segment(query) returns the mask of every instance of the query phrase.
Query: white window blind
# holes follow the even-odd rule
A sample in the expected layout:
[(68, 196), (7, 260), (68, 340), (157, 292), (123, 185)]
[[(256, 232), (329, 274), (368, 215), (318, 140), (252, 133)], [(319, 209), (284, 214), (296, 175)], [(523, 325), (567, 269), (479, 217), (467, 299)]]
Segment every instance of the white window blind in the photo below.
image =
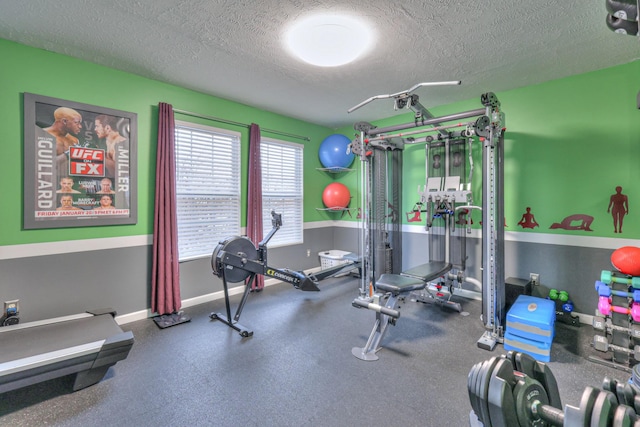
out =
[(261, 161), (263, 201), (263, 230), (265, 236), (272, 229), (271, 214), (272, 209), (282, 215), (282, 226), (269, 243), (269, 247), (303, 243), (303, 145), (261, 138)]
[(240, 133), (184, 122), (176, 121), (175, 137), (176, 169), (177, 218), (178, 226), (178, 245), (180, 261), (210, 256), (219, 242), (225, 238), (240, 234)]

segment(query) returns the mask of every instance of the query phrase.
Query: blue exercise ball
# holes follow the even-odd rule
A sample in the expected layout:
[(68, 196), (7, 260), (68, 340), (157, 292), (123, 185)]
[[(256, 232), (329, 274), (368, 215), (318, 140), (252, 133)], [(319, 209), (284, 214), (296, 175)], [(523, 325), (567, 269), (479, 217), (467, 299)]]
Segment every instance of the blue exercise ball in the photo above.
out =
[(322, 164), (325, 168), (348, 168), (352, 163), (355, 157), (355, 156), (349, 149), (350, 139), (344, 135), (340, 134), (333, 134), (324, 139), (319, 148), (319, 157)]

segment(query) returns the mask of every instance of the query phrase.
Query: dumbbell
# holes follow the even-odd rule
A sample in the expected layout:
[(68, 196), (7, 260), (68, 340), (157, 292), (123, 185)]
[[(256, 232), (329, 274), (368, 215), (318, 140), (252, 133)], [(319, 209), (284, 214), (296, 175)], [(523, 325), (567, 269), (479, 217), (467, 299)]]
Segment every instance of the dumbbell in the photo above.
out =
[(608, 296), (614, 295), (623, 297), (632, 298), (634, 302), (640, 302), (640, 290), (634, 288), (632, 292), (625, 291), (612, 289), (606, 284), (600, 281), (595, 281), (595, 288), (599, 296), (605, 296), (610, 297)]
[[(493, 368), (489, 380), (489, 387), (486, 395), (488, 401), (487, 410), (481, 415), (476, 414), (485, 427), (496, 426), (544, 426), (548, 425), (561, 426), (601, 426), (632, 425), (636, 421), (635, 412), (631, 407), (620, 405), (615, 394), (609, 391), (600, 390), (590, 387), (585, 388), (579, 406), (565, 405), (564, 410), (550, 405), (547, 393), (541, 383), (523, 373), (514, 370), (507, 360), (499, 360), (494, 364), (484, 365)], [(616, 418), (619, 424), (611, 424)], [(483, 405), (475, 403), (479, 408)]]
[(599, 331), (606, 332), (610, 332), (616, 330), (627, 332), (632, 339), (640, 340), (640, 325), (636, 324), (631, 325), (629, 328), (616, 325), (614, 325), (610, 319), (608, 320), (601, 316), (594, 316), (592, 321), (592, 325), (594, 329)]
[[(506, 426), (529, 425), (525, 421), (532, 417), (520, 403), (520, 411), (516, 411), (514, 396), (527, 400), (538, 394), (545, 404), (558, 408), (562, 407), (557, 383), (550, 369), (544, 363), (537, 361), (527, 354), (516, 352), (509, 352), (501, 357), (494, 357), (484, 362), (475, 365), (471, 370), (468, 377), (468, 388), (471, 405), (475, 414), (485, 427), (493, 426)], [(523, 384), (518, 385), (518, 393), (514, 394), (513, 388), (518, 384), (516, 375), (528, 378), (536, 385), (535, 394), (534, 389)], [(521, 419), (526, 424), (520, 424)]]
[(640, 289), (640, 276), (633, 276), (621, 275), (621, 273), (617, 273), (607, 270), (603, 270), (601, 273), (600, 281), (610, 286), (613, 283), (617, 283), (629, 285), (636, 289)]
[(604, 296), (600, 296), (598, 303), (598, 310), (602, 315), (607, 316), (611, 315), (612, 312), (623, 314), (630, 315), (634, 322), (640, 322), (640, 303), (636, 302), (632, 303), (631, 307), (624, 307), (612, 305), (610, 299)]
[(559, 299), (560, 301), (564, 302), (568, 301), (568, 292), (566, 291), (559, 291), (555, 289), (551, 289), (549, 292), (549, 297), (552, 301), (553, 300)]
[(570, 300), (568, 301), (562, 305), (562, 308), (563, 312), (569, 313), (573, 312), (574, 308), (573, 302)]
[[(527, 403), (525, 409), (528, 416), (527, 424), (520, 423), (521, 426), (537, 426), (544, 425), (543, 422), (556, 426), (601, 426), (605, 427), (632, 426), (637, 422), (637, 416), (633, 408), (619, 403), (615, 394), (609, 391), (599, 390), (592, 387), (586, 387), (582, 395), (579, 406), (566, 405), (563, 411), (557, 408), (545, 404), (542, 400), (536, 399)], [(520, 393), (536, 392), (535, 386), (531, 385), (517, 391)]]
[(636, 361), (640, 361), (640, 345), (635, 345), (633, 349), (623, 347), (609, 343), (607, 337), (600, 335), (595, 335), (593, 343), (595, 350), (603, 352), (607, 352), (610, 350), (617, 351), (628, 354), (633, 356)]

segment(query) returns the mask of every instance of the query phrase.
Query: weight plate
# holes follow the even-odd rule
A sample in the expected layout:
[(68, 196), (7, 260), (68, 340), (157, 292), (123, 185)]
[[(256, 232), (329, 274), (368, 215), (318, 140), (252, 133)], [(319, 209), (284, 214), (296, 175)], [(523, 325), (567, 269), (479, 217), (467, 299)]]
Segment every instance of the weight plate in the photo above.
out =
[(521, 426), (527, 426), (540, 425), (545, 422), (532, 412), (532, 405), (534, 401), (538, 401), (543, 405), (549, 405), (549, 400), (543, 386), (537, 381), (527, 376), (519, 378), (513, 392), (515, 399), (515, 405), (517, 418)]
[(475, 385), (478, 373), (481, 366), (481, 362), (473, 366), (470, 371), (468, 377), (468, 392), (472, 409), (477, 416), (479, 416), (478, 404), (478, 400), (475, 394)]
[(486, 425), (491, 425), (490, 420), (488, 398), (488, 392), (490, 380), (495, 366), (502, 359), (498, 357), (493, 357), (483, 363), (483, 368), (477, 382), (478, 395), (480, 399), (480, 404), (479, 408), (482, 415), (482, 419), (487, 421)]
[(584, 389), (581, 399), (579, 408), (571, 405), (566, 405), (564, 411), (564, 426), (581, 427), (590, 427), (591, 413), (593, 409), (595, 401), (600, 392), (600, 391), (592, 387), (588, 386)]
[(631, 380), (632, 382), (637, 388), (640, 387), (640, 364), (636, 364), (632, 369), (632, 373)]
[(489, 384), (487, 393), (487, 397), (489, 416), (491, 426), (503, 426), (507, 427), (511, 426), (518, 425), (517, 407), (514, 398), (513, 388), (517, 381), (516, 374), (510, 361), (502, 357), (495, 366), (489, 380)]
[(635, 393), (629, 381), (624, 383), (619, 383), (616, 385), (616, 389), (615, 393), (619, 404), (622, 405), (632, 406), (633, 405)]
[(635, 410), (628, 406), (624, 405), (619, 405), (615, 410), (613, 414), (613, 427), (632, 427), (637, 419), (637, 417)]
[(595, 400), (593, 409), (591, 413), (590, 427), (606, 427), (610, 426), (613, 419), (613, 415), (618, 403), (617, 397), (611, 392), (602, 390), (599, 394), (596, 400)]
[(612, 392), (616, 392), (618, 381), (607, 376), (604, 377), (602, 385), (602, 390)]
[(609, 29), (619, 34), (625, 34), (635, 36), (638, 34), (638, 21), (629, 21), (622, 19), (617, 18), (609, 14), (608, 14), (606, 18), (606, 23)]
[(485, 424), (490, 425), (490, 421), (488, 417), (488, 411), (483, 410), (486, 406), (485, 397), (482, 396), (481, 378), (486, 376), (486, 372), (491, 364), (490, 362), (496, 358), (492, 358), (483, 362), (482, 361), (480, 368), (476, 377), (476, 381), (474, 387), (475, 394), (477, 398), (477, 403), (478, 411), (477, 415), (480, 420)]
[(617, 18), (630, 21), (636, 21), (638, 17), (637, 14), (637, 5), (636, 0), (606, 0), (606, 10), (612, 15)]
[(476, 415), (480, 420), (482, 422), (481, 401), (480, 396), (477, 394), (479, 393), (477, 383), (478, 385), (478, 380), (481, 374), (484, 362), (480, 362), (474, 366), (474, 373), (472, 376), (470, 386), (470, 394), (474, 395), (474, 400), (473, 405), (475, 405), (474, 411)]

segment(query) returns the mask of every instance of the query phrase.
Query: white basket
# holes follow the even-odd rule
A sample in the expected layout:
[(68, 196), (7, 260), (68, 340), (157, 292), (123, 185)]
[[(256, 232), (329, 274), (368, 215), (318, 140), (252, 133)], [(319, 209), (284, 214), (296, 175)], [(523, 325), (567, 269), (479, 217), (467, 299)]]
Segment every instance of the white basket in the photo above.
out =
[(340, 265), (344, 264), (349, 263), (349, 260), (345, 260), (344, 257), (345, 255), (351, 253), (347, 251), (335, 250), (331, 250), (329, 251), (325, 251), (319, 252), (319, 255), (321, 263), (321, 269), (326, 269)]

